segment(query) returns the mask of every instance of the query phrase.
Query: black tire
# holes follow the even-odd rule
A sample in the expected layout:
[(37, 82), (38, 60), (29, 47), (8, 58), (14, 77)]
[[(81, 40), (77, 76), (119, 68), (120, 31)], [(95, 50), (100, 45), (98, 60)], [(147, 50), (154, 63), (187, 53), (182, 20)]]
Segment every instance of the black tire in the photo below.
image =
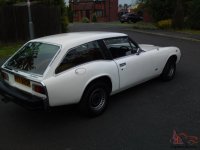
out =
[(173, 79), (175, 75), (176, 71), (176, 59), (171, 58), (171, 59), (168, 60), (165, 66), (161, 75), (162, 76), (160, 76), (163, 81), (169, 81)]
[(106, 84), (102, 82), (95, 82), (91, 84), (90, 84), (86, 89), (81, 100), (79, 104), (80, 110), (83, 113), (88, 116), (93, 116), (91, 117), (97, 116), (103, 113), (105, 110), (107, 106), (107, 103), (109, 95), (109, 91)]

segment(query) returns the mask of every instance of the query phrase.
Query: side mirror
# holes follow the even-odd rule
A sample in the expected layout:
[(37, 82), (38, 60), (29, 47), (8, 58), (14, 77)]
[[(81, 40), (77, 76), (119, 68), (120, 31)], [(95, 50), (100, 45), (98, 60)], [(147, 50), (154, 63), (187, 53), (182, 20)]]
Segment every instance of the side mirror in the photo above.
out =
[(139, 54), (143, 51), (139, 48), (137, 48), (136, 56), (137, 55), (141, 55)]

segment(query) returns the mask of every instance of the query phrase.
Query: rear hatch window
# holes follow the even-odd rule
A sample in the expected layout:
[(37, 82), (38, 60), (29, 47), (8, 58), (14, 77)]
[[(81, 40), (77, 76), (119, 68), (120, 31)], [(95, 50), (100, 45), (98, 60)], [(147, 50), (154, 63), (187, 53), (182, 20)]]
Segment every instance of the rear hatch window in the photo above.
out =
[(11, 69), (18, 70), (26, 72), (31, 73), (42, 75), (45, 71), (47, 67), (60, 48), (59, 46), (45, 43), (37, 42), (29, 42), (23, 47), (6, 63), (4, 67)]

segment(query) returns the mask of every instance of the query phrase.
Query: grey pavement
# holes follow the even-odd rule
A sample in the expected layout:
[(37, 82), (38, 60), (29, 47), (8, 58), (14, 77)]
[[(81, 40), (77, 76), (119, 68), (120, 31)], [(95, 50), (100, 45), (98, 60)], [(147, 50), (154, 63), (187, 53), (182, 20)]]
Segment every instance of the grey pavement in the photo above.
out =
[(170, 140), (175, 129), (178, 133), (185, 132), (189, 135), (200, 137), (200, 74), (200, 42), (195, 41), (143, 33), (134, 31), (126, 27), (116, 26), (112, 26), (101, 24), (75, 24), (70, 26), (70, 31), (95, 31), (93, 30), (120, 32), (126, 33), (132, 38), (139, 43), (152, 44), (162, 46), (176, 46), (180, 48), (182, 53), (182, 57), (181, 61), (177, 66), (177, 72), (174, 80), (167, 82), (161, 82), (158, 78), (125, 91), (119, 94), (111, 96), (107, 111), (102, 115), (96, 118), (86, 118), (80, 115), (75, 106), (70, 106), (54, 108), (50, 112), (36, 111), (29, 111), (15, 104), (11, 103), (6, 104), (0, 101), (0, 150), (171, 150), (175, 149), (186, 150), (196, 150), (200, 149), (200, 144), (197, 144), (196, 147), (185, 147), (179, 148), (173, 147)]

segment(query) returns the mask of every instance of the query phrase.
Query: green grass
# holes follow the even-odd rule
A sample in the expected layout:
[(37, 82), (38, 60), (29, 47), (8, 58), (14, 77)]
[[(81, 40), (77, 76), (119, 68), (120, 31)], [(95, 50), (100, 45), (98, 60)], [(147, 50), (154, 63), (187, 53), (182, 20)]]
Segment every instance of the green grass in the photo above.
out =
[(191, 34), (195, 34), (200, 35), (200, 30), (196, 30), (188, 29), (185, 29), (181, 30), (177, 30), (177, 32), (186, 33)]
[(119, 22), (114, 22), (108, 23), (109, 25), (122, 26), (130, 27), (134, 29), (141, 29), (145, 30), (146, 29), (152, 30), (159, 29), (152, 23), (148, 23), (144, 22), (140, 21), (142, 22), (132, 23), (128, 23), (124, 22), (126, 23), (121, 23), (118, 21)]
[(3, 58), (7, 57), (11, 55), (23, 45), (20, 43), (11, 43), (9, 44), (0, 44), (0, 58)]
[(136, 22), (138, 23), (133, 23), (132, 26), (134, 29), (138, 29), (149, 30), (155, 30), (159, 28), (155, 27), (157, 26), (152, 23), (140, 22)]

